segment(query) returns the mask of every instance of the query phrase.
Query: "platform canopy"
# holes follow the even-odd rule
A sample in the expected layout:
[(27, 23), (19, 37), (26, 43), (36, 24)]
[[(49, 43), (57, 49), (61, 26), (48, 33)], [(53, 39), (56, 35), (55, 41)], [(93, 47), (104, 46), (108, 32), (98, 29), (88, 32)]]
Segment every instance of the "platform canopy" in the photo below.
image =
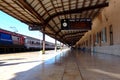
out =
[(0, 10), (1, 10), (6, 13), (14, 17), (22, 22), (27, 24), (32, 27), (38, 26), (40, 27), (39, 30), (52, 37), (63, 43), (70, 45), (72, 45), (76, 44), (76, 42), (80, 40), (80, 38), (88, 31), (78, 30), (61, 30), (61, 19), (65, 19), (70, 18), (68, 19), (77, 18), (91, 18), (93, 20), (100, 11), (100, 10), (108, 5), (109, 0), (0, 0)]

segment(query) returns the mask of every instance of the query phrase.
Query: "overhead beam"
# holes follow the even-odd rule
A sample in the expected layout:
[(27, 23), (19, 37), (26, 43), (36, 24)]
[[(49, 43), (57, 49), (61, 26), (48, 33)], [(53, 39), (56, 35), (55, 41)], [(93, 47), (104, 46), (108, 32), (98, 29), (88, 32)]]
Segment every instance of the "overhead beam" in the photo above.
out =
[(35, 15), (35, 17), (39, 19), (40, 21), (40, 22), (44, 23), (44, 21), (41, 17), (40, 19), (41, 16), (33, 9), (35, 8), (30, 7), (32, 6), (28, 4), (26, 0), (18, 0), (24, 7), (25, 8), (30, 12)]
[(75, 45), (78, 40), (77, 40), (73, 42), (68, 42), (67, 40), (67, 44), (72, 46)]
[(84, 11), (93, 10), (94, 9), (106, 7), (110, 4), (106, 3), (102, 3), (104, 4), (99, 4), (94, 6), (84, 7), (76, 9), (68, 10), (60, 12), (58, 12), (54, 14), (53, 14), (44, 21), (47, 22), (48, 22), (52, 19), (58, 16), (62, 15), (71, 14), (78, 13), (82, 13)]
[(34, 15), (35, 15), (35, 17), (39, 19), (41, 23), (41, 25), (45, 27), (46, 26), (47, 26), (54, 32), (56, 31), (51, 27), (49, 26), (51, 25), (47, 24), (49, 22), (46, 23), (45, 21), (40, 14), (38, 14), (30, 4), (27, 4), (29, 3), (25, 0), (18, 0), (24, 7), (25, 8)]
[(79, 36), (74, 37), (76, 36), (74, 36), (72, 37), (66, 38), (65, 41), (70, 42), (75, 42), (79, 41), (82, 36), (77, 37)]
[(61, 29), (59, 29), (56, 33), (57, 36), (61, 31)]
[(80, 32), (69, 33), (62, 35), (61, 38), (62, 38), (69, 35), (73, 35), (86, 32), (88, 31), (78, 31)]
[(80, 38), (84, 35), (72, 35), (70, 36), (64, 37), (64, 39), (71, 39), (75, 38), (76, 40), (76, 38)]
[(79, 41), (82, 36), (80, 36), (76, 35), (78, 36), (73, 36), (65, 38), (64, 40), (67, 44), (71, 44), (74, 43), (74, 44), (78, 41)]
[[(50, 22), (46, 22), (41, 15), (36, 12), (38, 11), (35, 11), (35, 10), (27, 1), (23, 0), (18, 0), (24, 7), (25, 8), (34, 15), (35, 15), (35, 17), (39, 19), (41, 23), (39, 23), (37, 24), (43, 27), (44, 27), (48, 26), (50, 30), (54, 32), (55, 33), (57, 32), (50, 26), (52, 25), (47, 24)], [(45, 31), (41, 31), (44, 32), (45, 34)], [(58, 36), (62, 37), (59, 35), (58, 35)]]

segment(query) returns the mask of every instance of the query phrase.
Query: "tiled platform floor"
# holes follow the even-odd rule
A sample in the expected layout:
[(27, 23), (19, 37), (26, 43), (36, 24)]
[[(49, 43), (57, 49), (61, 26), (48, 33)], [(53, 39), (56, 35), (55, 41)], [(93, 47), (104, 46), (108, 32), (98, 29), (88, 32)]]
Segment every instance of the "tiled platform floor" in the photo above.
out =
[(65, 50), (62, 52), (58, 51), (56, 54), (54, 51), (46, 52), (46, 54), (42, 55), (41, 56), (40, 52), (33, 52), (13, 54), (1, 54), (0, 57), (0, 80), (120, 80), (120, 57), (106, 54), (93, 53), (83, 52), (76, 50), (71, 50), (67, 51)]

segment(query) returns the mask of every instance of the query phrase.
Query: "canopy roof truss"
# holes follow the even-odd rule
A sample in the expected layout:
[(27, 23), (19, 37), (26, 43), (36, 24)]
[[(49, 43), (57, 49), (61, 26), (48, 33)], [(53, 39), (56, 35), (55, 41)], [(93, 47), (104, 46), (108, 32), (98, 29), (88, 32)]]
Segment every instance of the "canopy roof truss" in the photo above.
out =
[[(0, 0), (0, 10), (1, 10), (6, 13), (25, 23), (29, 25), (37, 25), (41, 27), (42, 27), (42, 29), (40, 31), (45, 33), (50, 36), (66, 44), (70, 44), (74, 45), (87, 31), (71, 30), (61, 30), (61, 19), (74, 18), (89, 18), (94, 19), (96, 15), (100, 12), (100, 10), (108, 5), (109, 0)], [(44, 27), (45, 31), (43, 31), (43, 29)], [(72, 43), (71, 41), (72, 39)]]

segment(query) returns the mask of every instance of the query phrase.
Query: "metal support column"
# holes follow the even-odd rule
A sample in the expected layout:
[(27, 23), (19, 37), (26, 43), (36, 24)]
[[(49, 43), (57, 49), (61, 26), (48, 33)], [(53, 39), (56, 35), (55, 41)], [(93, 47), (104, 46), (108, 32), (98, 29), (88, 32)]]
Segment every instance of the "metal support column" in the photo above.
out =
[(55, 38), (55, 52), (57, 52), (57, 40)]
[(62, 43), (60, 41), (60, 49), (62, 52)]
[[(43, 42), (42, 41), (43, 45), (42, 43), (43, 47), (42, 54), (45, 54), (45, 34), (43, 30)], [(46, 29), (42, 29), (44, 30)]]

